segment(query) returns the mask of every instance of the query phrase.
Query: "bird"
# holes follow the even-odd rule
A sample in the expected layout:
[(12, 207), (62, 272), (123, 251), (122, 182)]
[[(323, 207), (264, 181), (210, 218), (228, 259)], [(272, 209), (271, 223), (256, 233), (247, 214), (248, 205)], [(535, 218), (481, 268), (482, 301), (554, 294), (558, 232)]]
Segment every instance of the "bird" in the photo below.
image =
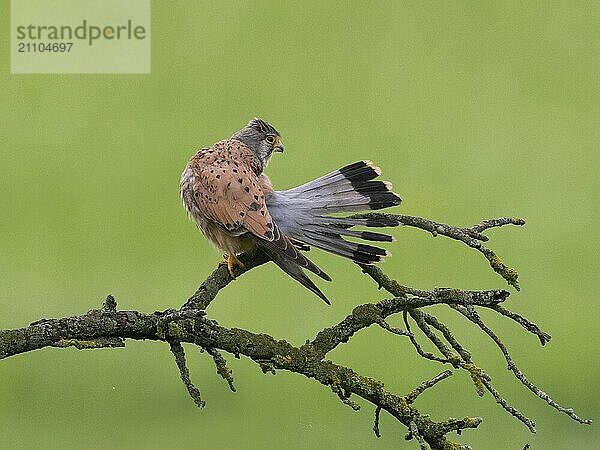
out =
[(274, 153), (283, 153), (285, 148), (280, 134), (270, 123), (255, 117), (244, 127), (229, 138), (197, 151), (187, 163), (180, 180), (180, 193), (183, 204), (190, 217), (208, 240), (225, 254), (221, 264), (226, 265), (231, 278), (235, 278), (234, 267), (245, 268), (238, 258), (240, 254), (260, 249), (281, 269), (328, 304), (329, 300), (306, 274), (304, 268), (328, 282), (331, 278), (301, 252), (315, 247), (360, 264), (368, 265), (380, 262), (390, 252), (366, 243), (350, 241), (343, 237), (391, 243), (393, 237), (385, 234), (352, 229), (357, 226), (372, 227), (389, 227), (399, 225), (399, 221), (389, 216), (343, 217), (335, 213), (343, 213), (376, 210), (399, 205), (402, 199), (393, 192), (391, 182), (374, 180), (382, 173), (370, 160), (357, 161), (292, 189), (276, 191), (264, 172)]

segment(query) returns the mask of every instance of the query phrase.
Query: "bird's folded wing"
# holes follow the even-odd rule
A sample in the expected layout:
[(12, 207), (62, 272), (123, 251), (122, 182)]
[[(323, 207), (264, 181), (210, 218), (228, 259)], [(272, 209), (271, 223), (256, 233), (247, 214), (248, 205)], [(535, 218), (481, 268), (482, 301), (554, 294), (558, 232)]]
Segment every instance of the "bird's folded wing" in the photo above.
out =
[(274, 239), (274, 225), (265, 203), (265, 197), (259, 185), (257, 176), (249, 169), (226, 160), (209, 164), (195, 166), (196, 180), (193, 187), (195, 200), (199, 208), (204, 215), (234, 234), (247, 231), (263, 239), (270, 241)]
[(196, 181), (194, 185), (194, 197), (199, 208), (206, 217), (219, 224), (233, 234), (239, 235), (249, 232), (259, 246), (268, 249), (271, 253), (275, 252), (281, 256), (311, 271), (326, 280), (330, 280), (330, 277), (298, 251), (289, 239), (282, 233), (274, 222), (266, 206), (265, 196), (258, 179), (254, 172), (226, 160), (196, 167)]

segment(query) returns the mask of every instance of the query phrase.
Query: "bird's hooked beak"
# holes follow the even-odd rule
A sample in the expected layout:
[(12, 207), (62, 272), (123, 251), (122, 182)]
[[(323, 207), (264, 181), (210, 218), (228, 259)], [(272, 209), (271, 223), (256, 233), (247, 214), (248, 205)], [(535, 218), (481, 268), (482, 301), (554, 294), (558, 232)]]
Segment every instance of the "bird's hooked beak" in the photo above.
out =
[(276, 143), (274, 147), (274, 151), (277, 152), (283, 153), (284, 151), (284, 145), (280, 138), (277, 138), (277, 139)]

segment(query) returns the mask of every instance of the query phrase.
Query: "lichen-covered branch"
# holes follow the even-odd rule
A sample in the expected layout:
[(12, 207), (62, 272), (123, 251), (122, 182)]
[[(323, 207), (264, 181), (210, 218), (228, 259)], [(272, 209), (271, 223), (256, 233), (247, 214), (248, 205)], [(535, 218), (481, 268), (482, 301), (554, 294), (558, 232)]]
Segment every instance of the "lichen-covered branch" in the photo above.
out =
[[(120, 311), (108, 312), (100, 310), (93, 310), (84, 315), (58, 319), (45, 319), (22, 329), (0, 331), (0, 359), (35, 349), (53, 345), (68, 334), (71, 339), (93, 343), (100, 339), (111, 338), (158, 340), (168, 342), (173, 353), (183, 382), (197, 405), (204, 406), (199, 390), (191, 382), (181, 343), (191, 343), (207, 349), (219, 349), (235, 355), (243, 355), (262, 365), (268, 360), (275, 370), (288, 370), (316, 380), (348, 399), (353, 394), (382, 408), (407, 426), (412, 420), (418, 425), (422, 435), (435, 448), (453, 448), (446, 438), (447, 422), (437, 423), (411, 405), (412, 401), (385, 390), (384, 383), (357, 373), (351, 369), (320, 358), (310, 347), (295, 347), (283, 340), (277, 340), (270, 336), (239, 329), (228, 329), (200, 314), (191, 315), (183, 318), (174, 316), (171, 311), (154, 313), (149, 315), (134, 311)], [(474, 428), (480, 423), (478, 418), (465, 418), (463, 428)], [(91, 344), (83, 348), (96, 348)]]
[[(186, 310), (191, 309), (202, 310), (206, 309), (215, 298), (220, 290), (227, 286), (232, 280), (225, 265), (221, 265), (205, 280), (204, 280), (196, 291), (185, 303), (181, 309)], [(245, 269), (241, 270), (236, 266), (234, 270), (235, 275), (239, 275), (265, 263), (269, 261), (268, 257), (263, 253), (257, 253), (253, 254), (241, 254), (238, 259), (244, 264)]]
[(525, 220), (517, 217), (507, 217), (488, 220), (485, 220), (469, 228), (462, 228), (456, 227), (419, 217), (381, 213), (368, 213), (352, 216), (358, 218), (385, 218), (391, 220), (395, 220), (402, 225), (414, 227), (428, 231), (434, 236), (441, 235), (460, 241), (482, 253), (485, 256), (493, 270), (504, 278), (508, 284), (519, 290), (518, 278), (518, 274), (516, 270), (505, 265), (500, 257), (481, 243), (489, 240), (488, 237), (482, 234), (485, 230), (510, 224), (520, 226), (525, 225)]
[(190, 395), (198, 407), (202, 408), (205, 406), (206, 402), (202, 400), (199, 389), (192, 383), (190, 377), (186, 362), (185, 352), (180, 342), (176, 341), (169, 341), (170, 349), (173, 354), (180, 373), (180, 376)]
[[(482, 419), (477, 417), (451, 418), (441, 422), (434, 422), (428, 414), (418, 410), (414, 403), (422, 392), (433, 387), (453, 373), (447, 370), (420, 384), (404, 396), (386, 390), (383, 382), (325, 359), (328, 353), (339, 345), (348, 342), (355, 334), (375, 324), (383, 331), (408, 339), (419, 355), (427, 359), (468, 372), (479, 396), (488, 391), (500, 406), (534, 431), (535, 423), (511, 405), (492, 385), (490, 376), (472, 360), (472, 354), (465, 345), (457, 340), (450, 327), (425, 309), (433, 305), (444, 305), (457, 311), (480, 327), (497, 345), (517, 379), (550, 405), (579, 422), (589, 424), (589, 420), (579, 418), (571, 409), (561, 407), (530, 381), (516, 367), (506, 347), (497, 335), (481, 321), (476, 308), (486, 308), (514, 321), (546, 343), (551, 337), (529, 320), (501, 305), (511, 294), (505, 290), (474, 291), (445, 288), (422, 290), (403, 285), (388, 276), (379, 267), (360, 265), (361, 269), (390, 295), (386, 298), (357, 306), (342, 321), (319, 332), (313, 339), (298, 347), (265, 334), (258, 334), (243, 329), (227, 328), (208, 318), (205, 310), (231, 279), (225, 267), (218, 267), (180, 308), (148, 314), (136, 311), (119, 311), (113, 297), (109, 295), (100, 308), (78, 316), (55, 319), (42, 319), (23, 328), (12, 330), (0, 330), (0, 359), (46, 347), (74, 347), (78, 349), (88, 349), (124, 346), (127, 339), (162, 341), (168, 343), (183, 383), (196, 404), (202, 408), (205, 404), (198, 388), (192, 383), (182, 342), (197, 346), (211, 356), (217, 372), (234, 392), (233, 376), (221, 352), (248, 357), (266, 373), (285, 370), (302, 375), (329, 387), (338, 398), (353, 409), (360, 409), (357, 397), (375, 406), (374, 433), (380, 437), (380, 412), (385, 411), (405, 426), (408, 432), (406, 439), (411, 439), (422, 449), (446, 449), (467, 448), (449, 440), (448, 433), (478, 427)], [(503, 218), (484, 221), (470, 228), (458, 228), (417, 217), (385, 215), (390, 223), (394, 221), (455, 239), (483, 253), (494, 269), (510, 284), (518, 288), (516, 271), (507, 268), (493, 252), (480, 244), (489, 238), (481, 233), (488, 229), (509, 224), (524, 225), (523, 219)], [(269, 261), (263, 253), (240, 255), (246, 268), (235, 273), (241, 274)], [(385, 319), (402, 313), (405, 329), (391, 326)], [(439, 355), (424, 351), (419, 341), (424, 338), (432, 343)]]

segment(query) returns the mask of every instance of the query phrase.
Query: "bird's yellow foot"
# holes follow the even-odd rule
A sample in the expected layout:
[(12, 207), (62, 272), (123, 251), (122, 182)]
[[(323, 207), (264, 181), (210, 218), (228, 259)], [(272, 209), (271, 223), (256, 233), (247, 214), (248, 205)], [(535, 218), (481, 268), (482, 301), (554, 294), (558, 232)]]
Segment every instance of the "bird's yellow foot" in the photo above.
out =
[(236, 277), (233, 271), (234, 266), (236, 266), (240, 268), (241, 269), (245, 269), (245, 265), (233, 254), (228, 254), (230, 255), (224, 255), (224, 259), (219, 263), (220, 267), (222, 265), (227, 266), (228, 272), (233, 280), (234, 279), (237, 278)]

